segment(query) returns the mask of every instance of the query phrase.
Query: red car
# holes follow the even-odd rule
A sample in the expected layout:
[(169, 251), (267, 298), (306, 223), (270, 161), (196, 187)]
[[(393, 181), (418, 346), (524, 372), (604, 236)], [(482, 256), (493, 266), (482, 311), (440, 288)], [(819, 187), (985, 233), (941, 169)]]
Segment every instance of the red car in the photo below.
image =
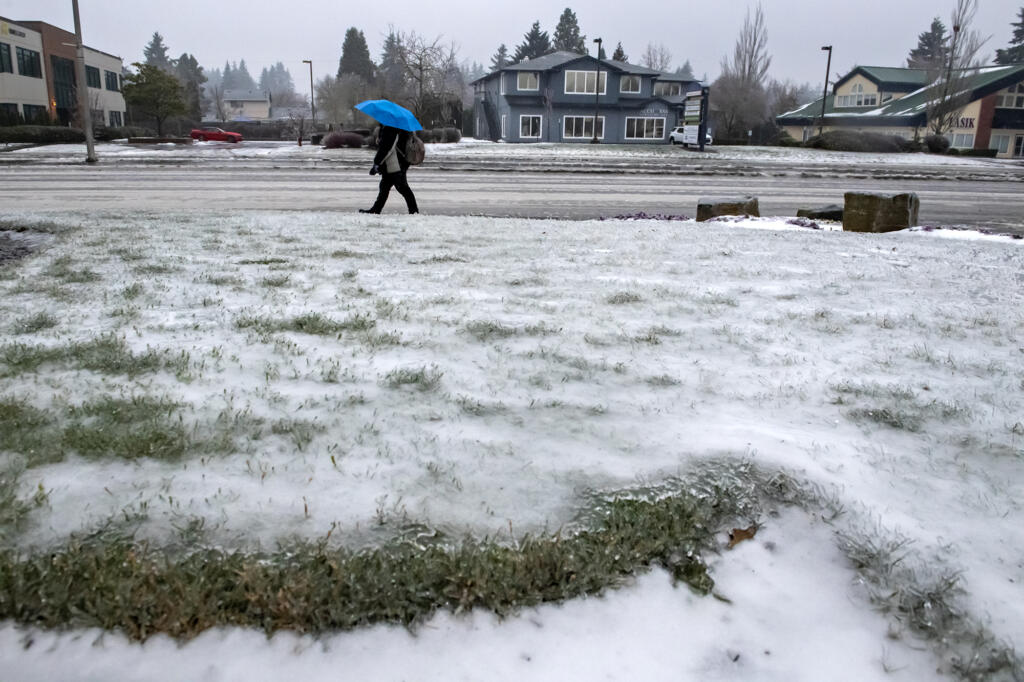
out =
[(242, 141), (242, 135), (238, 133), (222, 130), (224, 129), (213, 127), (205, 127), (200, 129), (193, 129), (191, 132), (191, 138), (200, 141), (219, 141), (235, 143)]

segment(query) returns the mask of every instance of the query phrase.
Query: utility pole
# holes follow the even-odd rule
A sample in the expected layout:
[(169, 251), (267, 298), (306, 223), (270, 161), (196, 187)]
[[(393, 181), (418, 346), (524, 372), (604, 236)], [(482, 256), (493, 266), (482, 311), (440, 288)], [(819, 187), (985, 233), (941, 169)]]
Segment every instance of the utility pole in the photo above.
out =
[(828, 55), (825, 79), (821, 113), (821, 118), (819, 128), (819, 137), (823, 134), (823, 130), (825, 119), (825, 110), (828, 91), (828, 78), (830, 71), (830, 65), (832, 53), (832, 45), (820, 47), (822, 51), (827, 51)]
[(85, 59), (78, 0), (72, 0), (76, 41), (76, 73), (79, 115), (84, 129), (87, 151), (86, 163), (96, 163), (98, 160), (96, 156), (94, 142), (85, 66)]
[(311, 100), (310, 98), (312, 124), (315, 130), (316, 117), (314, 96), (313, 75), (313, 68), (311, 60), (303, 60), (303, 63), (309, 64)]
[(602, 38), (598, 37), (592, 41), (598, 45), (596, 55), (598, 62), (595, 80), (595, 114), (593, 122), (593, 137), (591, 141), (592, 144), (598, 144), (599, 142), (597, 130), (598, 122), (600, 86), (600, 66)]

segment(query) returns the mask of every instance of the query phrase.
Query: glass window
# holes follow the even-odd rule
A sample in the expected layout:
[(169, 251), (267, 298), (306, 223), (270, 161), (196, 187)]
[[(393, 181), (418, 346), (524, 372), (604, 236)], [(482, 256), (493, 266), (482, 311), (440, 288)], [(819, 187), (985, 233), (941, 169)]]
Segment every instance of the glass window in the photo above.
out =
[(527, 90), (534, 91), (539, 90), (539, 74), (536, 72), (520, 72), (518, 75), (518, 90)]
[(18, 105), (15, 103), (0, 103), (0, 126), (11, 126), (20, 124)]
[(620, 92), (625, 93), (639, 93), (641, 89), (641, 80), (639, 76), (633, 75), (625, 75), (621, 77), (620, 84)]
[[(593, 71), (565, 71), (565, 94), (596, 94), (595, 84), (597, 79), (597, 72)], [(605, 94), (606, 88), (607, 73), (602, 71), (600, 74), (600, 94)]]
[(541, 138), (541, 116), (537, 115), (520, 115), (520, 138)]
[(664, 138), (664, 133), (665, 119), (649, 117), (644, 118), (636, 117), (626, 117), (626, 139), (660, 139)]
[(501, 114), (501, 135), (502, 139), (507, 138), (507, 114)]
[(122, 118), (122, 112), (118, 111), (109, 111), (109, 123), (110, 127), (122, 127), (123, 123)]
[[(563, 131), (563, 139), (593, 139), (594, 135), (593, 126), (594, 116), (567, 116), (564, 118)], [(597, 137), (602, 140), (604, 136), (604, 116), (598, 117), (597, 132)]]
[(665, 96), (678, 95), (682, 94), (682, 84), (677, 82), (664, 82), (655, 84), (653, 94), (657, 96)]
[(86, 79), (88, 87), (97, 88), (97, 89), (101, 88), (100, 71), (98, 68), (86, 65), (85, 69), (86, 71)]
[(35, 51), (26, 49), (21, 47), (17, 47), (16, 52), (18, 67), (18, 73), (23, 76), (42, 78), (42, 74), (40, 53)]
[(951, 146), (960, 149), (968, 149), (973, 148), (974, 142), (974, 134), (967, 134), (957, 133), (952, 136)]
[(49, 118), (46, 106), (24, 104), (22, 107), (26, 123), (41, 122), (48, 122)]
[(1008, 135), (994, 135), (990, 141), (990, 149), (996, 149), (998, 154), (1004, 154), (1008, 152), (1010, 136)]
[(116, 92), (120, 91), (118, 74), (110, 71), (105, 71), (106, 88), (107, 90)]
[(11, 57), (10, 46), (5, 43), (0, 43), (0, 73), (6, 72), (9, 73), (13, 73), (13, 65)]

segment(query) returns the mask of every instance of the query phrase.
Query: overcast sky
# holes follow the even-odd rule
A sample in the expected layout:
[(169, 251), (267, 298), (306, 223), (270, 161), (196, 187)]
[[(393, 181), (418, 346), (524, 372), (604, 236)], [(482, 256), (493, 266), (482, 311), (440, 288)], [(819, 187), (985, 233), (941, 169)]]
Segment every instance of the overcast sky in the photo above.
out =
[[(332, 0), (294, 0), (290, 2), (235, 2), (120, 0), (79, 0), (85, 41), (88, 46), (123, 57), (126, 65), (142, 59), (143, 48), (156, 30), (162, 34), (173, 58), (188, 51), (207, 69), (243, 59), (257, 80), (262, 68), (280, 61), (289, 69), (299, 92), (308, 87), (309, 68), (301, 60), (312, 59), (315, 78), (336, 73), (345, 30), (352, 25), (364, 32), (374, 61), (379, 61), (381, 45), (389, 26), (456, 43), (461, 59), (488, 65), (501, 42), (513, 51), (535, 20), (552, 36), (562, 10), (569, 3), (588, 41), (601, 36), (609, 55), (619, 41), (632, 61), (638, 63), (647, 43), (663, 44), (670, 50), (676, 67), (688, 59), (698, 77), (716, 78), (722, 58), (731, 52), (749, 3), (732, 0), (670, 4), (659, 0), (592, 0), (558, 3), (524, 0), (513, 2), (426, 2), (405, 0), (355, 3)], [(856, 65), (902, 66), (919, 33), (928, 29), (932, 17), (940, 15), (946, 25), (955, 0), (863, 0), (831, 4), (820, 0), (765, 0), (769, 51), (773, 59), (770, 76), (780, 80), (821, 84), (827, 63), (821, 45), (833, 44), (832, 74), (844, 73)], [(1008, 44), (1022, 0), (981, 0), (974, 27), (990, 38), (983, 51), (990, 55)], [(0, 0), (0, 15), (15, 20), (41, 20), (73, 31), (71, 0)]]

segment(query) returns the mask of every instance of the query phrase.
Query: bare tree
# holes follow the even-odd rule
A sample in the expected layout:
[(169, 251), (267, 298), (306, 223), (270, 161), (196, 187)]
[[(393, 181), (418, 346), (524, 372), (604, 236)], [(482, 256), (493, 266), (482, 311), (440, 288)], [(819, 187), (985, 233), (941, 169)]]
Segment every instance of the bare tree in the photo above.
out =
[(737, 39), (731, 61), (724, 57), (721, 64), (722, 73), (712, 86), (711, 104), (716, 120), (716, 127), (722, 138), (733, 138), (746, 137), (745, 133), (761, 124), (768, 117), (769, 105), (764, 82), (772, 59), (767, 52), (767, 30), (763, 7), (759, 3), (752, 16), (748, 7), (743, 27)]
[(648, 43), (648, 44), (641, 58), (641, 64), (646, 67), (652, 69), (662, 72), (668, 72), (671, 68), (672, 54), (666, 46), (660, 43), (656, 44)]
[(328, 122), (346, 125), (357, 123), (366, 123), (367, 119), (354, 108), (356, 104), (371, 97), (371, 87), (363, 76), (353, 73), (345, 73), (339, 77), (327, 76), (317, 82), (316, 87), (318, 110)]
[[(414, 32), (401, 35), (399, 58), (406, 81), (410, 87), (406, 97), (409, 107), (418, 118), (424, 115), (433, 103), (444, 109), (446, 102), (461, 98), (463, 83), (457, 60), (457, 47), (453, 44), (443, 45), (439, 36), (430, 41)], [(450, 118), (445, 113), (441, 117)]]
[(936, 135), (944, 135), (956, 127), (963, 109), (973, 99), (969, 81), (981, 65), (978, 55), (987, 38), (982, 39), (978, 32), (970, 28), (978, 7), (978, 0), (958, 0), (951, 15), (952, 33), (946, 64), (941, 66), (941, 72), (929, 74), (932, 84), (928, 93), (927, 116), (929, 130)]
[(224, 98), (224, 89), (222, 84), (219, 83), (215, 85), (207, 88), (209, 95), (210, 101), (213, 107), (213, 112), (218, 120), (222, 122), (227, 121), (227, 109)]

